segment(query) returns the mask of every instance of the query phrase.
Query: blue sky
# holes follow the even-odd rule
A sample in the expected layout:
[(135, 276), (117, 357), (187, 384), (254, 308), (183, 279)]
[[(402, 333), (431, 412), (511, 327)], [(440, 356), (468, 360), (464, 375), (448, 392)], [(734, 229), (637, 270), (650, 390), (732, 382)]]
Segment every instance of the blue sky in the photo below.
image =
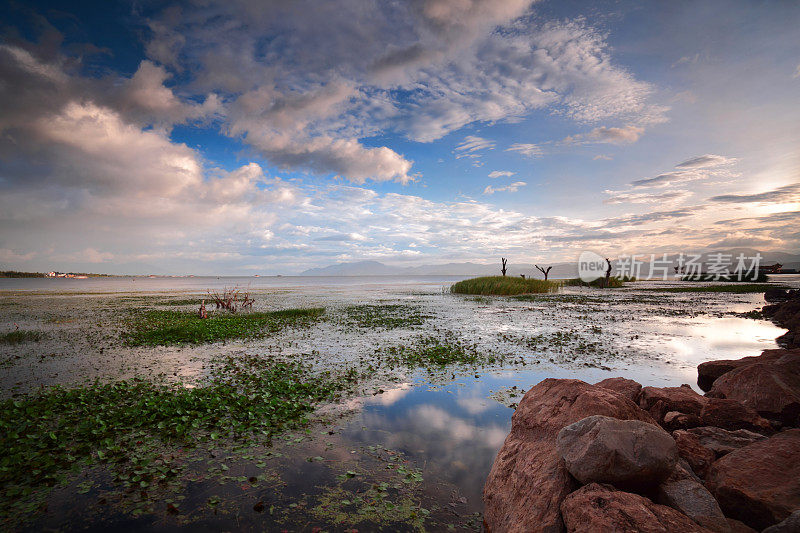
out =
[(377, 260), (397, 266), (462, 261), (489, 262), (502, 255), (519, 262), (572, 260), (585, 248), (609, 255), (689, 252), (709, 248), (745, 247), (800, 252), (800, 5), (792, 2), (587, 2), (446, 0), (303, 2), (189, 2), (5, 3), (0, 52), (0, 264), (8, 269), (77, 270), (117, 273), (286, 273), (342, 261)]

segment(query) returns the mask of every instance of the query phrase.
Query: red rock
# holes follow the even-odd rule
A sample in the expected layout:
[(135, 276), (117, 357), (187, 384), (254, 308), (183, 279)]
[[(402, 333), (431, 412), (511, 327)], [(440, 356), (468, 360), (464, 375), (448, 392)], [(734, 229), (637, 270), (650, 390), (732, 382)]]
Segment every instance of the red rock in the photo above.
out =
[(656, 504), (644, 497), (639, 495), (615, 490), (610, 486), (593, 483), (585, 486), (567, 496), (561, 504), (561, 510), (564, 522), (568, 532), (600, 532), (631, 533), (647, 532), (652, 533), (660, 532), (667, 533), (678, 532), (683, 533), (706, 532), (711, 531), (697, 524), (685, 515), (667, 506)]
[(670, 411), (665, 414), (662, 425), (667, 429), (671, 431), (681, 429), (686, 429), (703, 425), (700, 417), (696, 415), (685, 414), (675, 411)]
[(761, 434), (742, 429), (740, 430), (730, 431), (715, 427), (707, 426), (706, 427), (690, 428), (687, 432), (698, 437), (701, 445), (709, 449), (715, 453), (718, 458), (726, 454), (755, 442), (768, 438)]
[(616, 377), (603, 380), (594, 385), (619, 393), (637, 404), (642, 389), (642, 385), (633, 380), (620, 377)]
[(740, 520), (751, 527), (761, 530), (785, 519), (796, 509), (800, 508), (800, 429), (792, 429), (777, 434), (767, 439), (756, 442), (734, 451), (719, 459), (712, 465), (706, 477), (706, 484), (727, 516)]
[(742, 522), (731, 518), (726, 518), (727, 521), (730, 528), (730, 533), (759, 533), (752, 528), (751, 528)]
[(687, 461), (693, 471), (700, 477), (704, 477), (711, 465), (716, 459), (716, 454), (711, 450), (702, 445), (699, 438), (695, 435), (684, 430), (676, 430), (672, 434), (677, 446), (679, 455)]
[(708, 392), (711, 388), (715, 380), (726, 373), (743, 366), (758, 363), (768, 363), (780, 358), (783, 354), (784, 350), (780, 349), (764, 350), (760, 356), (750, 356), (735, 360), (718, 360), (701, 363), (698, 367), (698, 385), (703, 391)]
[(773, 429), (769, 421), (760, 416), (755, 410), (744, 405), (739, 401), (731, 399), (710, 398), (700, 413), (700, 418), (704, 426), (713, 426), (732, 431), (743, 429), (763, 433), (772, 433)]
[(675, 411), (686, 414), (699, 416), (708, 399), (698, 394), (688, 385), (683, 385), (679, 387), (667, 387), (663, 388), (651, 387), (644, 387), (641, 392), (639, 406), (650, 413), (659, 424), (663, 423), (666, 412)]
[(737, 400), (756, 411), (765, 418), (779, 420), (784, 424), (791, 427), (800, 425), (800, 350), (772, 350), (769, 358), (763, 359), (759, 362), (742, 366), (726, 373), (717, 379), (707, 395), (711, 397)]
[(582, 485), (593, 482), (610, 483), (619, 488), (638, 490), (654, 489), (658, 483), (667, 479), (675, 468), (678, 456), (674, 439), (661, 428), (656, 425), (636, 420), (625, 420), (599, 415), (593, 415), (565, 427), (558, 433), (557, 448), (569, 471)]
[(484, 519), (490, 531), (514, 532), (560, 531), (563, 527), (559, 509), (561, 501), (576, 487), (556, 449), (556, 436), (562, 428), (589, 416), (597, 414), (623, 419), (639, 420), (654, 424), (652, 418), (629, 400), (612, 391), (577, 380), (565, 379), (545, 379), (526, 393), (512, 417), (511, 431), (495, 460), (484, 487)]
[(711, 530), (723, 533), (729, 533), (730, 528), (717, 502), (701, 482), (691, 479), (682, 479), (674, 481), (670, 480), (660, 485), (657, 502), (677, 510), (690, 518), (698, 524)]

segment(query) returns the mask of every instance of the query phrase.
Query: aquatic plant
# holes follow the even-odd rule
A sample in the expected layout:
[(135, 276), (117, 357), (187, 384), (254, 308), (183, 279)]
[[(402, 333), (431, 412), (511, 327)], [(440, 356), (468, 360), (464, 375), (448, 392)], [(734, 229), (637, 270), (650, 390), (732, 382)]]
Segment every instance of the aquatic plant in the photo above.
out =
[(363, 328), (381, 328), (390, 329), (422, 325), (428, 319), (432, 318), (432, 315), (423, 313), (419, 307), (401, 304), (366, 304), (349, 306), (344, 309), (348, 322)]
[(390, 347), (384, 350), (385, 361), (392, 365), (403, 365), (415, 368), (441, 367), (452, 364), (457, 364), (475, 366), (482, 366), (501, 362), (503, 358), (490, 352), (480, 352), (474, 346), (468, 345), (458, 340), (453, 336), (447, 335), (443, 337), (431, 336), (419, 339), (416, 343), (409, 345), (402, 345)]
[(7, 344), (19, 344), (27, 342), (36, 342), (42, 339), (44, 336), (43, 332), (32, 330), (15, 330), (0, 335), (0, 343)]
[(619, 277), (612, 276), (608, 278), (598, 278), (590, 282), (587, 282), (579, 278), (568, 279), (560, 281), (563, 286), (579, 286), (599, 288), (620, 288), (627, 282), (635, 282), (638, 278), (625, 276), (620, 278)]
[(456, 283), (451, 286), (450, 291), (455, 294), (486, 295), (504, 295), (502, 296), (536, 293), (549, 293), (556, 292), (559, 286), (557, 282), (534, 279), (527, 279), (511, 277), (497, 276), (486, 276), (461, 281)]
[(110, 472), (113, 483), (122, 487), (144, 491), (156, 486), (171, 483), (179, 473), (181, 451), (207, 441), (222, 439), (269, 439), (278, 432), (308, 424), (307, 416), (319, 402), (335, 400), (362, 377), (354, 368), (335, 372), (312, 372), (310, 367), (298, 362), (287, 362), (251, 355), (225, 357), (213, 368), (209, 382), (195, 389), (137, 378), (109, 383), (99, 382), (69, 389), (56, 386), (36, 393), (0, 401), (0, 495), (0, 515), (29, 510), (27, 506), (50, 487), (68, 482), (69, 472), (100, 464)]
[(323, 315), (325, 308), (309, 308), (242, 314), (215, 313), (204, 319), (193, 313), (170, 310), (157, 310), (135, 311), (133, 316), (128, 322), (130, 330), (122, 335), (125, 341), (130, 346), (147, 346), (209, 343), (228, 339), (252, 337), (276, 333), (286, 327), (307, 325)]

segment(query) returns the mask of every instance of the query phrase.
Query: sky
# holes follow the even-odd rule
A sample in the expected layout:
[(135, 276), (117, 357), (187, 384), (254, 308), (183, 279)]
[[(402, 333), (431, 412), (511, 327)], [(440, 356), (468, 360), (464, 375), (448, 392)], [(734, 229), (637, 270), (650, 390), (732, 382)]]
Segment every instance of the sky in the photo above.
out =
[(290, 274), (333, 263), (372, 260), (399, 266), (461, 262), (491, 263), (501, 256), (518, 263), (572, 261), (585, 249), (609, 256), (739, 248), (800, 253), (800, 2), (714, 1), (695, 2), (475, 0), (329, 1), (202, 0), (179, 2), (3, 2), (0, 29), (0, 269), (145, 274)]

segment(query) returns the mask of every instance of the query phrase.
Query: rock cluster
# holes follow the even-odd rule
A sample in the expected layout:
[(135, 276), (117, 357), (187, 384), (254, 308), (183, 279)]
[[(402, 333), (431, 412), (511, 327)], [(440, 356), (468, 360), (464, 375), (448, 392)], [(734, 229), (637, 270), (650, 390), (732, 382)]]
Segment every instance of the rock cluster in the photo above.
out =
[(698, 383), (707, 393), (701, 396), (690, 387), (645, 387), (625, 378), (611, 378), (594, 385), (577, 380), (547, 379), (528, 390), (512, 418), (512, 429), (495, 460), (484, 487), (485, 525), (490, 532), (630, 531), (670, 531), (693, 532), (800, 531), (800, 428), (800, 385), (800, 350), (766, 350), (761, 356), (732, 361), (713, 361), (700, 366)]

